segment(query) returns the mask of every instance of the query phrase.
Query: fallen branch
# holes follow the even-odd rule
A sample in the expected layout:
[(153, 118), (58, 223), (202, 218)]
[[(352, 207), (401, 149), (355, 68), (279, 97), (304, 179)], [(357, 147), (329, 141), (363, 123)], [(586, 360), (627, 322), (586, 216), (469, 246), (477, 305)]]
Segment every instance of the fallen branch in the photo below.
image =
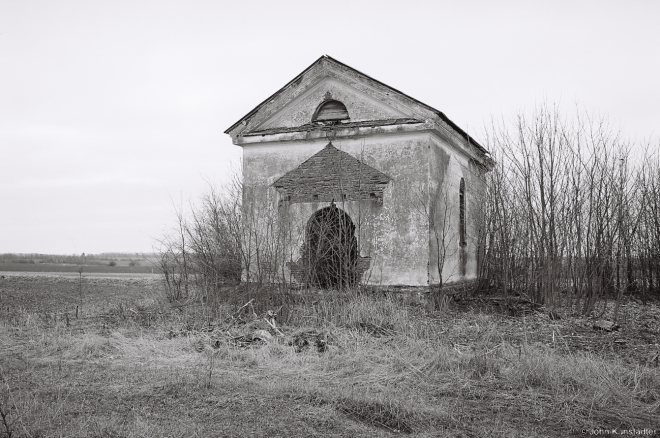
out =
[(254, 298), (250, 300), (242, 306), (235, 312), (223, 321), (223, 323), (235, 318), (244, 308), (251, 304), (254, 300)]
[(251, 304), (254, 300), (254, 299), (255, 298), (251, 299), (235, 312), (235, 314), (237, 314), (241, 312), (241, 310)]
[(284, 336), (284, 333), (283, 333), (272, 323), (267, 319), (265, 317), (264, 319), (269, 325), (275, 331), (278, 336)]

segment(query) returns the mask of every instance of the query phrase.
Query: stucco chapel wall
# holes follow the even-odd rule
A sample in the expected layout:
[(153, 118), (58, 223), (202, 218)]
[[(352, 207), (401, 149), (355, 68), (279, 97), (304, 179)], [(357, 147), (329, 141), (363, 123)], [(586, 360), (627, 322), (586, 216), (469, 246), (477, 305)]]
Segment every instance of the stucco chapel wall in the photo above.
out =
[(464, 176), (466, 184), (467, 214), (467, 233), (468, 241), (467, 268), (467, 278), (473, 279), (478, 277), (484, 249), (483, 246), (483, 236), (485, 224), (484, 207), (486, 192), (486, 179), (485, 175), (486, 171), (484, 167), (476, 165), (473, 161), (470, 161), (468, 166), (464, 167)]
[[(477, 278), (478, 268), (479, 236), (481, 224), (481, 203), (485, 188), (482, 170), (466, 155), (447, 145), (447, 141), (433, 136), (429, 165), (429, 185), (430, 189), (429, 204), (432, 215), (429, 225), (429, 283), (436, 285), (439, 281), (439, 271), (442, 271), (442, 283), (448, 283)], [(460, 237), (460, 182), (463, 178), (465, 191), (465, 245), (461, 246)]]
[[(351, 201), (338, 200), (335, 205), (348, 213), (356, 226), (361, 256), (371, 257), (370, 268), (363, 276), (363, 280), (371, 284), (395, 285), (399, 284), (426, 285), (428, 280), (428, 218), (425, 213), (428, 189), (428, 162), (429, 138), (427, 134), (417, 133), (407, 133), (356, 139), (335, 138), (332, 143), (336, 148), (349, 154), (370, 166), (386, 174), (392, 179), (384, 189), (382, 206), (371, 200)], [(244, 146), (244, 183), (250, 202), (267, 205), (279, 212), (280, 217), (286, 222), (291, 235), (291, 248), (290, 257), (294, 262), (299, 258), (307, 222), (313, 213), (329, 205), (329, 202), (310, 202), (279, 205), (279, 196), (272, 184), (285, 173), (293, 170), (310, 157), (324, 148), (328, 142), (327, 138), (308, 141), (269, 142)]]

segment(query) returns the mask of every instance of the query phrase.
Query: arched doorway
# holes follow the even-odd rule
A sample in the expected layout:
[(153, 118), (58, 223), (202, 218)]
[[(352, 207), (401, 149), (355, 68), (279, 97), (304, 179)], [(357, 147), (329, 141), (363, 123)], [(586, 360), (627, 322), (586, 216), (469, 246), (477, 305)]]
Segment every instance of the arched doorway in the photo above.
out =
[(307, 275), (309, 284), (328, 289), (350, 287), (354, 286), (357, 282), (359, 277), (357, 268), (359, 257), (357, 239), (355, 235), (355, 227), (349, 215), (333, 204), (316, 212), (310, 219), (307, 226), (305, 249), (307, 262)]

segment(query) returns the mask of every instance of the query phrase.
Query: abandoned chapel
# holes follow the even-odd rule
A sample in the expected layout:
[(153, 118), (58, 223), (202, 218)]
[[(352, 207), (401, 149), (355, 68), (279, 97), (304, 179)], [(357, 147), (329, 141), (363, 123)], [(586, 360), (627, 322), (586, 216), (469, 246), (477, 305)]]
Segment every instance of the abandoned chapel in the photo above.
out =
[[(495, 165), (488, 151), (439, 111), (328, 56), (323, 56), (225, 131), (243, 151), (243, 208), (258, 205), (259, 217), (276, 217), (276, 229), (270, 226), (253, 227), (255, 234), (265, 233), (282, 239), (280, 256), (273, 259), (271, 269), (285, 281), (331, 288), (356, 284), (424, 286), (460, 282), (477, 278), (482, 256), (482, 212), (486, 173)], [(256, 264), (244, 263), (244, 271)]]

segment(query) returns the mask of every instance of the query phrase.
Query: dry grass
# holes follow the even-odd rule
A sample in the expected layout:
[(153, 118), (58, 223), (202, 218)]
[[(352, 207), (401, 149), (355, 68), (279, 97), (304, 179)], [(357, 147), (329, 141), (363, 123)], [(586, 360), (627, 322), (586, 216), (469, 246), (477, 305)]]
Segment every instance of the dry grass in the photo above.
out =
[[(13, 436), (39, 437), (56, 436), (141, 437), (188, 436), (386, 436), (400, 432), (424, 436), (564, 436), (583, 429), (660, 429), (660, 371), (655, 368), (589, 352), (576, 352), (553, 343), (540, 341), (552, 328), (541, 316), (515, 319), (472, 311), (428, 314), (419, 307), (401, 304), (396, 298), (349, 294), (328, 294), (294, 303), (289, 307), (289, 324), (281, 329), (288, 335), (305, 331), (328, 333), (328, 350), (321, 353), (310, 347), (299, 352), (282, 339), (244, 349), (213, 341), (215, 334), (222, 332), (220, 322), (237, 307), (215, 309), (222, 317), (212, 319), (207, 309), (198, 306), (170, 307), (146, 288), (143, 294), (107, 296), (102, 307), (87, 306), (88, 320), (69, 318), (69, 324), (54, 307), (47, 318), (42, 310), (4, 308), (0, 322), (0, 406)], [(203, 331), (210, 321), (216, 332)], [(249, 330), (249, 324), (229, 330)], [(8, 436), (0, 423), (0, 437)]]

